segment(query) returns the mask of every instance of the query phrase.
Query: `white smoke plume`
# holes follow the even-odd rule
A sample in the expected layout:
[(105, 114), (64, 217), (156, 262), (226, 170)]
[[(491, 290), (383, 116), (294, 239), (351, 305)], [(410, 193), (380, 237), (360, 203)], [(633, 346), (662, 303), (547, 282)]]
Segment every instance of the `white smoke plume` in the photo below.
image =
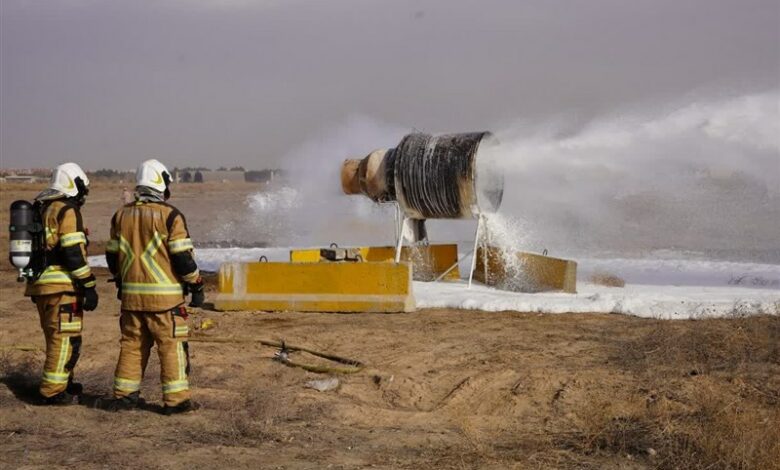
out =
[[(534, 251), (550, 250), (551, 254), (576, 255), (610, 252), (639, 253), (662, 249), (705, 252), (727, 257), (780, 263), (780, 92), (774, 91), (723, 99), (671, 104), (649, 112), (625, 112), (594, 120), (574, 130), (562, 123), (532, 123), (520, 121), (494, 131), (501, 143), (492, 157), (499, 162), (505, 175), (504, 202), (498, 214), (489, 218), (491, 242)], [(339, 169), (344, 158), (362, 158), (374, 149), (395, 146), (410, 129), (361, 116), (352, 116), (338, 126), (326, 128), (285, 155), (285, 182), (250, 198), (251, 217), (268, 230), (269, 244), (322, 246), (334, 242), (344, 245), (364, 243), (393, 244), (394, 213), (389, 207), (377, 206), (364, 197), (343, 195), (340, 188)], [(466, 241), (473, 236), (475, 222), (430, 221), (429, 234), (433, 241)]]
[[(349, 158), (363, 158), (374, 149), (392, 147), (410, 130), (373, 120), (365, 116), (353, 115), (337, 126), (325, 128), (315, 136), (309, 138), (285, 155), (282, 169), (285, 174), (283, 181), (268, 194), (261, 193), (252, 197), (258, 201), (250, 206), (262, 220), (271, 214), (275, 222), (284, 228), (275, 233), (271, 241), (277, 244), (303, 246), (328, 246), (331, 242), (342, 246), (360, 244), (392, 244), (394, 235), (393, 210), (388, 206), (380, 206), (363, 197), (347, 196), (341, 192), (340, 171), (342, 160)], [(271, 207), (259, 201), (277, 201), (281, 199), (291, 201), (276, 207)]]
[(502, 215), (521, 219), (532, 232), (527, 239), (533, 249), (549, 248), (568, 253), (591, 251), (640, 251), (664, 249), (741, 253), (751, 258), (767, 256), (780, 263), (780, 93), (774, 91), (707, 102), (685, 103), (652, 113), (626, 113), (594, 121), (573, 132), (561, 126), (516, 124), (497, 132), (501, 143), (498, 157), (505, 169), (506, 183)]

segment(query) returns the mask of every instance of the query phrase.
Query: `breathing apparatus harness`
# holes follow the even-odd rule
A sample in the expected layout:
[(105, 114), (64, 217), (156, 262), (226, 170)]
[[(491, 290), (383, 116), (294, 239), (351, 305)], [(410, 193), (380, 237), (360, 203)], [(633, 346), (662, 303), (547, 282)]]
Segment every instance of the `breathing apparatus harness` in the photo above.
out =
[(47, 237), (44, 219), (44, 214), (51, 203), (56, 200), (62, 200), (65, 204), (57, 214), (57, 222), (61, 223), (67, 210), (75, 209), (77, 217), (77, 231), (85, 232), (79, 210), (84, 203), (89, 189), (80, 177), (76, 177), (74, 181), (78, 192), (75, 196), (67, 197), (54, 190), (45, 190), (31, 203), (24, 200), (17, 200), (12, 203), (10, 209), (9, 239), (10, 245), (9, 257), (11, 264), (19, 270), (18, 282), (34, 283), (48, 266), (62, 264), (62, 256), (61, 249), (57, 247), (51, 250), (47, 249)]

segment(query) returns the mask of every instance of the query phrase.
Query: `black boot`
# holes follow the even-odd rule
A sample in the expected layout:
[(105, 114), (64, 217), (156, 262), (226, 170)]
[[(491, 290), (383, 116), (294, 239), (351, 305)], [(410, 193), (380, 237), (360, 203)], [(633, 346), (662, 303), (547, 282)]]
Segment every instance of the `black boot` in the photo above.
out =
[(73, 382), (71, 378), (68, 383), (66, 390), (66, 392), (72, 395), (76, 395), (77, 396), (82, 395), (83, 391), (83, 387), (81, 383)]
[(119, 398), (102, 398), (97, 400), (94, 407), (96, 408), (111, 412), (126, 411), (132, 410), (137, 408), (141, 397), (138, 391), (127, 396)]
[(43, 406), (65, 406), (77, 404), (77, 396), (66, 391), (64, 391), (50, 397), (45, 397), (41, 396), (40, 399), (39, 404)]
[(165, 405), (163, 409), (163, 414), (167, 416), (172, 416), (170, 415), (185, 413), (196, 410), (200, 408), (200, 406), (190, 400), (187, 400), (183, 402), (174, 406)]

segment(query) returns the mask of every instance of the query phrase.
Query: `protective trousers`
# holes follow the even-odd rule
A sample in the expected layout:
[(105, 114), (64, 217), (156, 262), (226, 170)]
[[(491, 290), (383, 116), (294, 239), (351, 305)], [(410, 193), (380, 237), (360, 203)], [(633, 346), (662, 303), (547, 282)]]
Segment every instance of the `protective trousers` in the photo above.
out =
[(121, 398), (140, 391), (142, 380), (152, 346), (156, 343), (161, 367), (161, 381), (164, 403), (168, 406), (175, 406), (191, 398), (188, 379), (190, 366), (189, 362), (187, 314), (182, 306), (171, 311), (160, 313), (138, 312), (123, 311), (120, 318), (121, 338), (121, 349), (114, 379), (114, 397)]
[(44, 333), (46, 344), (46, 356), (40, 388), (40, 394), (44, 397), (51, 397), (65, 391), (69, 382), (73, 380), (73, 370), (79, 358), (80, 352), (83, 313), (80, 300), (72, 294), (58, 293), (55, 294), (35, 296), (34, 298), (39, 314), (41, 327)]

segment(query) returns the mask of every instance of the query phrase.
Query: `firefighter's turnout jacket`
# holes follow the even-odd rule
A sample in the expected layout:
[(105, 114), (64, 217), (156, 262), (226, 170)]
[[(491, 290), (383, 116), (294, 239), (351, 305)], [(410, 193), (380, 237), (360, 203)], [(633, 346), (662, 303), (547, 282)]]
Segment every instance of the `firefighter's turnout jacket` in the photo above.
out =
[(123, 312), (160, 312), (169, 311), (184, 303), (184, 284), (196, 282), (200, 275), (192, 253), (193, 248), (184, 217), (175, 207), (163, 202), (147, 202), (137, 201), (123, 207), (114, 215), (111, 225), (111, 236), (106, 248), (106, 256), (109, 269), (119, 284)]
[(66, 199), (59, 199), (44, 203), (41, 209), (46, 241), (46, 266), (41, 275), (33, 282), (28, 284), (25, 291), (25, 296), (37, 296), (64, 293), (78, 293), (84, 287), (95, 287), (96, 283), (86, 258), (87, 253), (86, 248), (88, 243), (79, 207), (74, 203)]
[(73, 378), (73, 372), (80, 354), (83, 313), (80, 296), (82, 289), (96, 286), (95, 278), (87, 264), (86, 253), (87, 238), (78, 205), (66, 199), (43, 202), (41, 208), (45, 239), (45, 267), (41, 275), (26, 286), (25, 295), (34, 297), (46, 341), (46, 356), (40, 390), (42, 397), (52, 397), (66, 390), (68, 384)]

